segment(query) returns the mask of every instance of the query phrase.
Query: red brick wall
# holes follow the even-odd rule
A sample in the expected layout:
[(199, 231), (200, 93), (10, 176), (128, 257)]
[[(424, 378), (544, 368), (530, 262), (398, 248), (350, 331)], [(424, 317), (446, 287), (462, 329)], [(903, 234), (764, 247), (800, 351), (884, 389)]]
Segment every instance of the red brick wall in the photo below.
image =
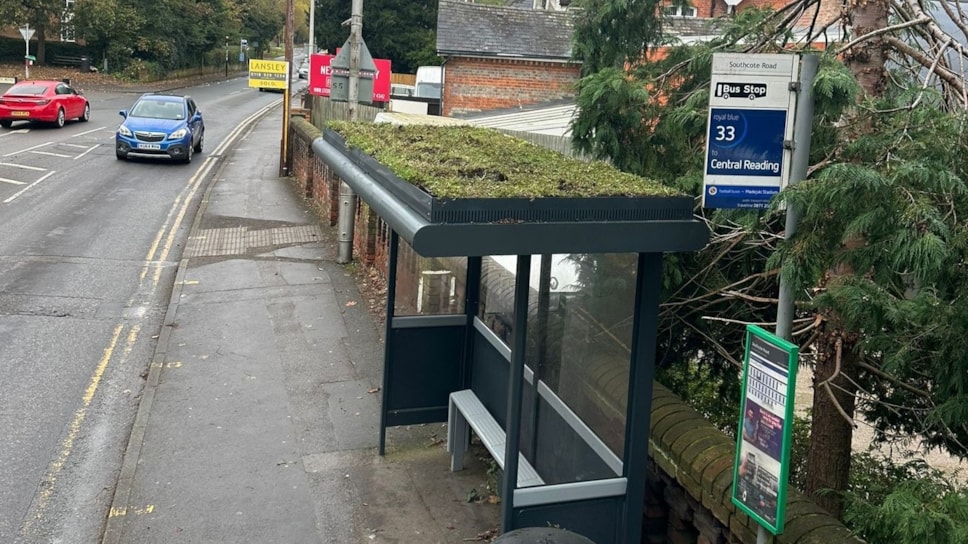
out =
[(503, 59), (485, 59), (453, 57), (445, 65), (443, 107), (442, 115), (447, 116), (524, 106), (574, 96), (573, 84), (578, 80), (579, 64), (573, 64)]
[[(728, 6), (724, 0), (698, 0), (692, 4), (697, 10), (697, 17), (704, 18), (712, 18), (725, 16), (729, 13)], [(819, 15), (816, 22), (817, 26), (822, 26), (840, 17), (842, 5), (841, 0), (819, 0)], [(743, 0), (736, 8), (737, 12), (754, 7), (772, 7), (777, 10), (789, 4), (789, 0)], [(810, 6), (797, 21), (798, 25), (805, 26), (811, 24), (818, 10), (818, 6)]]

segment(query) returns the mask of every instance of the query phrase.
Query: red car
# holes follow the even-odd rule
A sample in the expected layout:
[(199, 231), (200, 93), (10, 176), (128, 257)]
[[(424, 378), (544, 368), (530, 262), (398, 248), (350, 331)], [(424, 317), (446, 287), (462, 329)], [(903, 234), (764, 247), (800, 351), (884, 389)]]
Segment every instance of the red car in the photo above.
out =
[(0, 126), (7, 128), (11, 127), (12, 123), (19, 120), (54, 123), (58, 127), (63, 127), (67, 120), (74, 119), (84, 122), (90, 120), (90, 104), (84, 96), (65, 82), (57, 81), (21, 81), (9, 88), (0, 98)]

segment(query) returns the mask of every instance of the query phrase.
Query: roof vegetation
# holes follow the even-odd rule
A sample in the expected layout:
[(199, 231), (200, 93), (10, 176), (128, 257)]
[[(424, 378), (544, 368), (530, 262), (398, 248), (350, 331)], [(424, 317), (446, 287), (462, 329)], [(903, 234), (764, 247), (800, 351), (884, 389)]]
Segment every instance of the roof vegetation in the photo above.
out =
[(656, 181), (622, 172), (602, 161), (584, 162), (492, 129), (469, 126), (438, 126), (377, 124), (362, 122), (330, 121), (326, 126), (343, 137), (349, 146), (357, 148), (381, 163), (402, 179), (422, 189), (437, 198), (513, 198), (620, 196), (636, 197), (675, 196), (681, 194)]

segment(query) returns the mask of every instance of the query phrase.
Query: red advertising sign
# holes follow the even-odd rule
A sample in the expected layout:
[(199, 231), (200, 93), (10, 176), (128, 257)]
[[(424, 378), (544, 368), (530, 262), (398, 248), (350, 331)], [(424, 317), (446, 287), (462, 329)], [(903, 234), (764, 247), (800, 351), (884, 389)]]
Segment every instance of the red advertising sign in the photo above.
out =
[(372, 102), (389, 102), (391, 89), (391, 61), (388, 59), (374, 59), (374, 63), (376, 67), (376, 76), (374, 80)]
[(330, 63), (336, 55), (324, 54), (310, 54), (310, 68), (308, 82), (308, 90), (311, 95), (322, 96), (329, 96), (331, 85), (331, 72)]
[[(330, 64), (336, 55), (324, 54), (310, 54), (310, 69), (308, 83), (309, 94), (317, 96), (330, 96), (332, 70)], [(376, 75), (373, 86), (372, 102), (386, 102), (390, 101), (391, 81), (391, 61), (387, 59), (373, 59), (376, 66)]]

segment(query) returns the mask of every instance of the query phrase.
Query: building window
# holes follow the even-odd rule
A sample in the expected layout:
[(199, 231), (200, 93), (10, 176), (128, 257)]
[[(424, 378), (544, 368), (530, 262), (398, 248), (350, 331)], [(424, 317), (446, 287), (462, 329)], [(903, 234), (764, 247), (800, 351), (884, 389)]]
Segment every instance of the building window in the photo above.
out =
[(75, 32), (73, 22), (72, 22), (74, 14), (73, 9), (75, 0), (65, 0), (65, 8), (62, 14), (60, 24), (61, 22), (60, 40), (66, 42), (75, 42)]
[(663, 7), (663, 15), (669, 17), (697, 17), (698, 13), (697, 9), (691, 6), (685, 5), (671, 5)]

